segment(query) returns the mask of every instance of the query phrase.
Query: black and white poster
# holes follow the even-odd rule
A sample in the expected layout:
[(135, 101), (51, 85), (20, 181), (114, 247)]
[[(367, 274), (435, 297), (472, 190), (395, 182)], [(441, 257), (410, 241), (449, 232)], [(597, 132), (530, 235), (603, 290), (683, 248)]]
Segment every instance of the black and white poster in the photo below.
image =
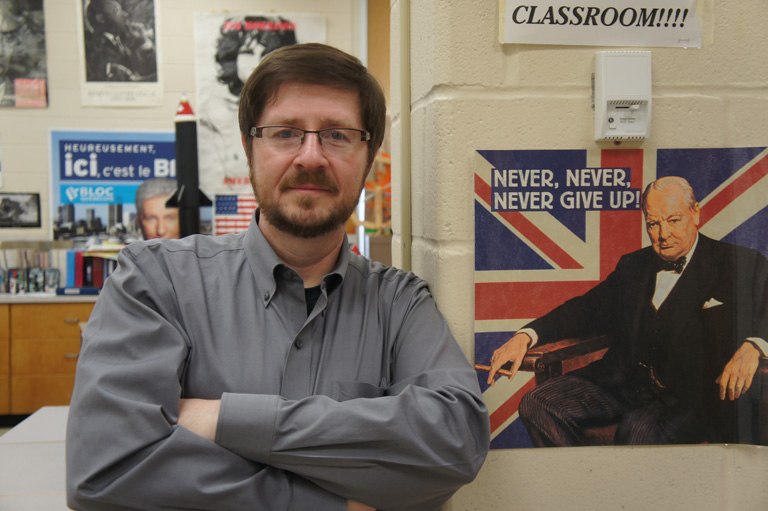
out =
[(47, 72), (43, 0), (0, 0), (0, 106), (23, 108), (47, 108)]
[(278, 48), (296, 43), (325, 42), (325, 17), (314, 14), (270, 14), (197, 13), (195, 20), (197, 103), (192, 105), (198, 117), (198, 146), (201, 189), (210, 196), (223, 192), (250, 192), (247, 161), (242, 147), (237, 116), (240, 92), (250, 73), (267, 54)]
[(78, 20), (81, 30), (80, 48), (82, 104), (86, 106), (149, 106), (162, 104), (162, 95), (157, 30), (157, 14), (154, 0), (76, 0), (78, 8)]

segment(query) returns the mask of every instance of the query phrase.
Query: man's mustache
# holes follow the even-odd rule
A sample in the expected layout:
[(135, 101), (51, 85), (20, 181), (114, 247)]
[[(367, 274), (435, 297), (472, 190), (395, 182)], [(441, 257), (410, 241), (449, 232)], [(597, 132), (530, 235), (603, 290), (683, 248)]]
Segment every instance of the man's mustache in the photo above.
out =
[(334, 180), (328, 177), (327, 173), (322, 170), (314, 170), (310, 172), (300, 171), (286, 177), (281, 182), (279, 187), (281, 191), (305, 185), (310, 185), (327, 190), (334, 194), (338, 192), (338, 188)]

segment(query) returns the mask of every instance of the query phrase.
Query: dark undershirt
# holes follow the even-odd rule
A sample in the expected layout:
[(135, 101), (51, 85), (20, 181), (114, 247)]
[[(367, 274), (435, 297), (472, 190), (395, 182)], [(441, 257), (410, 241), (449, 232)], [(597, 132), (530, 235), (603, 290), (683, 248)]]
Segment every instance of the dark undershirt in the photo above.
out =
[(305, 288), (305, 296), (307, 307), (307, 315), (309, 316), (321, 294), (321, 286), (315, 286), (317, 287)]

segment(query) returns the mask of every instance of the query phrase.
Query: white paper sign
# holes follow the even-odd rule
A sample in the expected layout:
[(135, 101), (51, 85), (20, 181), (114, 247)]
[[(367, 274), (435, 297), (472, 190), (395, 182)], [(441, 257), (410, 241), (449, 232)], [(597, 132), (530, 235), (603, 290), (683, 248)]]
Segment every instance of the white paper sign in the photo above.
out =
[(569, 1), (523, 0), (500, 0), (500, 43), (618, 46), (669, 47), (702, 47), (702, 35), (700, 18), (696, 8), (696, 0), (642, 0), (627, 2), (612, 0)]

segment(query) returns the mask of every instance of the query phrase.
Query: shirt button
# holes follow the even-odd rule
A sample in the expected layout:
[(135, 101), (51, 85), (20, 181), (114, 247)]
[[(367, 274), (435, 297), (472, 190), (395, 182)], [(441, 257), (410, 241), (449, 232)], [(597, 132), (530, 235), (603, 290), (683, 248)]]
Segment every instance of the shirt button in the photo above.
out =
[(264, 300), (269, 300), (269, 296), (270, 298), (269, 292), (265, 292), (264, 295)]
[(301, 339), (297, 339), (295, 343), (295, 345), (297, 349), (301, 349), (303, 346), (303, 342)]

